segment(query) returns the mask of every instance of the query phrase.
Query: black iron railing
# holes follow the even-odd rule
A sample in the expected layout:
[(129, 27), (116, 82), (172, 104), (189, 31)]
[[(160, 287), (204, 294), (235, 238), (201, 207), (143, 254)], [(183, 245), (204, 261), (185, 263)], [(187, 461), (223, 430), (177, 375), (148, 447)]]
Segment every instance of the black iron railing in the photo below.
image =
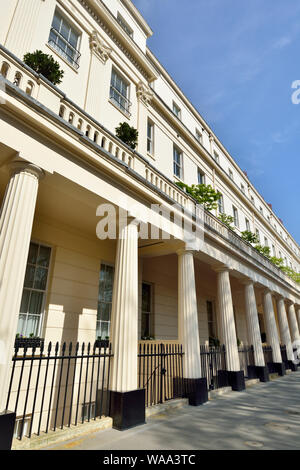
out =
[(263, 346), (263, 350), (265, 362), (265, 364), (268, 368), (269, 373), (273, 373), (277, 371), (276, 370), (274, 366), (272, 351), (272, 347), (268, 345), (269, 346)]
[(281, 345), (280, 347), (281, 353), (282, 361), (285, 365), (287, 370), (288, 369), (291, 367), (289, 367), (289, 363), (287, 355), (287, 350), (285, 345)]
[(147, 407), (161, 403), (171, 399), (185, 397), (185, 391), (183, 375), (183, 354), (182, 345), (178, 344), (148, 343), (140, 343), (138, 351), (138, 382), (139, 388), (146, 388), (146, 405)]
[(254, 358), (254, 351), (253, 346), (239, 346), (238, 349), (240, 364), (240, 368), (244, 373), (244, 377), (247, 378), (249, 373), (248, 366), (253, 366), (255, 365)]
[(57, 30), (53, 26), (50, 32), (50, 36), (48, 42), (51, 46), (57, 50), (67, 61), (71, 63), (71, 65), (77, 69), (79, 68), (79, 60), (81, 55), (79, 51)]
[(208, 390), (213, 390), (218, 389), (224, 387), (228, 385), (227, 381), (226, 366), (226, 357), (225, 346), (219, 347), (211, 347), (204, 345), (200, 345), (201, 369), (202, 373), (202, 377), (207, 379)]
[(82, 345), (69, 343), (68, 348), (65, 342), (60, 349), (59, 342), (54, 346), (50, 343), (46, 350), (43, 343), (39, 349), (25, 347), (20, 349), (16, 346), (14, 356), (7, 400), (6, 409), (15, 411), (17, 415), (15, 437), (21, 439), (25, 435), (30, 438), (33, 432), (38, 435), (42, 432), (67, 427), (109, 415), (109, 387), (110, 369), (112, 353), (110, 348), (97, 348), (95, 344)]

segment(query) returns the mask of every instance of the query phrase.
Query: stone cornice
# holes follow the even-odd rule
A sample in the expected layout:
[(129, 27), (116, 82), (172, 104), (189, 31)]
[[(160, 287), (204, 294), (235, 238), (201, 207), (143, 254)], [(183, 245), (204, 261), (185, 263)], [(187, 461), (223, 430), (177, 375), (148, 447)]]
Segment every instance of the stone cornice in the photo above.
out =
[(78, 0), (82, 6), (120, 49), (146, 79), (150, 82), (156, 79), (158, 75), (155, 68), (143, 52), (131, 38), (122, 29), (116, 19), (109, 10), (102, 2), (94, 0)]

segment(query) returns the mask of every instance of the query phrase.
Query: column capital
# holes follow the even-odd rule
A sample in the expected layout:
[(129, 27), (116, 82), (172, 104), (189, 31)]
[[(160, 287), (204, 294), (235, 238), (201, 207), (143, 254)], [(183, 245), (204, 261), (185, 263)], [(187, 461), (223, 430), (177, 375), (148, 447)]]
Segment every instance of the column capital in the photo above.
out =
[(249, 277), (245, 277), (241, 279), (240, 280), (241, 284), (246, 285), (244, 286), (249, 285), (253, 285), (253, 286), (255, 285), (255, 281), (251, 278)]
[(181, 248), (177, 250), (176, 249), (176, 253), (178, 256), (190, 253), (190, 254), (194, 255), (195, 250), (187, 248)]
[(45, 172), (41, 168), (34, 164), (24, 160), (13, 160), (7, 164), (7, 166), (10, 172), (10, 176), (12, 176), (16, 174), (24, 172), (25, 173), (31, 174), (39, 179), (41, 179), (45, 177)]
[(224, 272), (229, 272), (233, 270), (233, 268), (227, 265), (222, 265), (218, 266), (213, 266), (212, 268), (215, 272), (219, 273)]

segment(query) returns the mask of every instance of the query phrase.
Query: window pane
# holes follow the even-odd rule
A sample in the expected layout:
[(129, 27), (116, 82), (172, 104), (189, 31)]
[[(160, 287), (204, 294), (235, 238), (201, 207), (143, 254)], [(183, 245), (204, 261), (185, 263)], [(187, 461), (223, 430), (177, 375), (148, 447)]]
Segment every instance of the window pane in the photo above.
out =
[(53, 19), (52, 27), (59, 31), (60, 27), (61, 19), (60, 14), (59, 16), (56, 12)]
[(101, 321), (100, 333), (100, 337), (101, 335), (102, 339), (105, 339), (105, 337), (109, 337), (110, 331), (110, 323), (108, 322)]
[(21, 303), (20, 312), (22, 313), (26, 313), (28, 312), (28, 308), (30, 295), (30, 291), (25, 289), (24, 288)]
[(28, 315), (20, 314), (19, 317), (17, 329), (17, 333), (23, 335), (25, 335), (26, 322), (27, 316)]
[(33, 287), (34, 275), (35, 271), (35, 267), (33, 266), (27, 265), (25, 277), (24, 283), (24, 287), (29, 287), (27, 288)]
[(37, 268), (35, 272), (34, 284), (34, 288), (36, 289), (45, 290), (46, 288), (47, 278), (48, 270), (45, 268)]
[(38, 333), (40, 318), (39, 316), (31, 315), (29, 315), (27, 321), (27, 323), (25, 333), (26, 336), (30, 336), (32, 333), (35, 337)]
[(40, 292), (38, 292), (32, 291), (31, 294), (29, 306), (29, 312), (32, 314), (41, 314), (42, 310), (43, 298), (44, 294)]
[(142, 314), (142, 320), (141, 331), (141, 335), (142, 337), (146, 336), (146, 337), (150, 336), (150, 315), (148, 314)]
[(145, 312), (150, 312), (151, 310), (151, 286), (147, 284), (142, 284), (142, 311)]
[(49, 247), (41, 246), (40, 247), (37, 263), (39, 266), (43, 266), (47, 267), (49, 266), (51, 249)]
[(31, 264), (36, 264), (38, 251), (38, 245), (33, 243), (30, 243), (29, 253), (28, 257), (28, 261), (27, 262)]
[(110, 320), (111, 305), (110, 304), (101, 302), (100, 304), (99, 302), (98, 308), (97, 319), (99, 320), (106, 321), (110, 321)]

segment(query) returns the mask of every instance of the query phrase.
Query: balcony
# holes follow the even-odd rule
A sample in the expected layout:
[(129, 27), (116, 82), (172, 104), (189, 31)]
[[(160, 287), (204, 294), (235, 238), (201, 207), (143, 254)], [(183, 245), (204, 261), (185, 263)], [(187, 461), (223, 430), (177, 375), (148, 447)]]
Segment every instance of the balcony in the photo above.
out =
[[(175, 184), (158, 170), (143, 156), (129, 147), (87, 113), (70, 100), (64, 93), (42, 76), (33, 71), (4, 47), (0, 45), (0, 71), (5, 83), (15, 91), (19, 91), (20, 99), (27, 100), (28, 104), (34, 107), (42, 105), (39, 109), (73, 133), (83, 143), (93, 148), (100, 158), (107, 157), (119, 164), (126, 167), (131, 176), (137, 178), (150, 189), (171, 204), (177, 204), (191, 214), (195, 212), (195, 201)], [(298, 285), (288, 277), (277, 267), (210, 213), (205, 211), (204, 222), (207, 236), (222, 239), (232, 251), (252, 261), (258, 267), (262, 268), (270, 274), (274, 275), (286, 284), (299, 290)]]

